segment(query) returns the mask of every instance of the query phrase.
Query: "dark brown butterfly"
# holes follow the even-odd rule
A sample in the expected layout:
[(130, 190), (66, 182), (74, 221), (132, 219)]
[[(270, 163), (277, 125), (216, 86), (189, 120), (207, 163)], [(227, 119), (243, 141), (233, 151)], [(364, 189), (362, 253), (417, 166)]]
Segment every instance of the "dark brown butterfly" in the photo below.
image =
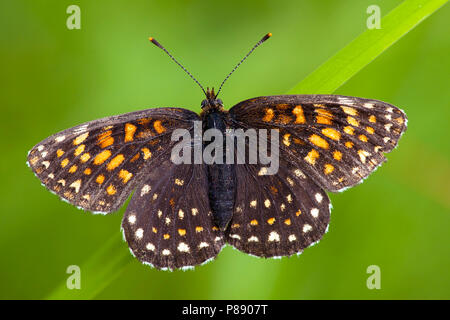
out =
[[(134, 191), (122, 223), (125, 238), (133, 254), (142, 262), (160, 269), (190, 268), (215, 258), (226, 243), (248, 254), (266, 258), (292, 255), (319, 241), (328, 228), (331, 204), (325, 191), (337, 192), (358, 184), (387, 159), (383, 155), (393, 149), (406, 128), (407, 116), (395, 106), (376, 100), (334, 95), (287, 95), (260, 97), (241, 102), (227, 111), (213, 89), (205, 91), (195, 78), (179, 64), (200, 86), (206, 95), (200, 115), (182, 108), (156, 108), (95, 120), (60, 132), (40, 142), (28, 154), (28, 164), (46, 187), (64, 200), (85, 210), (102, 213), (110, 213), (120, 208), (129, 196)], [(170, 152), (177, 142), (171, 138), (176, 129), (184, 129), (193, 134), (195, 121), (202, 121), (203, 129), (215, 128), (224, 133), (229, 129), (275, 129), (279, 134), (279, 171), (274, 175), (264, 175), (266, 168), (262, 163), (226, 164), (174, 164)], [(226, 80), (254, 49), (269, 38), (268, 33), (252, 49), (220, 85), (219, 92)], [(178, 63), (154, 38), (149, 39)], [(202, 150), (210, 143), (203, 141)]]

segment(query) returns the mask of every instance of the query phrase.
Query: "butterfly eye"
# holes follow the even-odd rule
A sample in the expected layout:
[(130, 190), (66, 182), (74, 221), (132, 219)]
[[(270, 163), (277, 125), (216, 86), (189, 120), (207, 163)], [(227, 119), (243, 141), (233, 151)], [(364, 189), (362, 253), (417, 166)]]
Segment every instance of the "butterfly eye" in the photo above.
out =
[(206, 99), (202, 101), (201, 104), (201, 108), (205, 108), (208, 104), (208, 102)]
[(223, 103), (221, 99), (217, 99), (216, 102), (218, 105), (223, 105)]

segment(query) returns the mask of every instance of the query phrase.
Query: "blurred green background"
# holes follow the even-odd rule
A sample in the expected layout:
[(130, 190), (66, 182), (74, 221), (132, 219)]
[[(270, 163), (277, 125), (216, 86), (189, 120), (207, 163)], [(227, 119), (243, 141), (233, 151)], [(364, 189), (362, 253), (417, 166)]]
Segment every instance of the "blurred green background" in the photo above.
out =
[[(221, 97), (228, 108), (241, 100), (261, 95), (283, 94), (366, 29), (366, 8), (373, 3), (379, 5), (383, 16), (399, 4), (400, 0), (308, 1), (121, 1), (2, 1), (0, 8), (1, 117), (0, 252), (0, 299), (68, 298), (191, 299), (450, 299), (450, 178), (449, 107), (450, 41), (449, 32), (450, 8), (445, 6), (423, 22), (356, 75), (335, 93), (383, 100), (405, 109), (409, 119), (409, 127), (398, 148), (388, 155), (388, 161), (364, 183), (341, 194), (330, 194), (333, 204), (330, 229), (319, 244), (306, 250), (301, 256), (276, 260), (256, 259), (226, 246), (214, 262), (187, 272), (161, 272), (143, 265), (130, 255), (119, 230), (124, 209), (108, 216), (91, 215), (61, 201), (42, 187), (25, 163), (27, 151), (34, 145), (53, 133), (93, 119), (158, 106), (179, 106), (199, 111), (203, 93), (169, 58), (147, 41), (149, 35), (157, 38), (206, 86), (217, 86), (236, 63), (263, 34), (271, 31), (273, 35), (233, 76), (224, 87)], [(81, 265), (81, 290), (70, 291), (64, 288), (68, 265)], [(66, 8), (73, 3), (81, 7), (81, 30), (68, 30)], [(369, 290), (366, 286), (368, 265), (378, 265), (381, 269), (381, 290)], [(106, 272), (100, 282), (90, 283), (89, 279), (102, 272)]]

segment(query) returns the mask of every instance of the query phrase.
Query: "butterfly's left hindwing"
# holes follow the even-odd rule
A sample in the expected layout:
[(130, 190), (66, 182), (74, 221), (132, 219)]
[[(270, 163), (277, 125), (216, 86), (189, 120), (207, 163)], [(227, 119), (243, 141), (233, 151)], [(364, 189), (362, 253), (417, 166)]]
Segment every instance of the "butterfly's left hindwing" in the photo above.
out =
[(193, 112), (179, 108), (157, 108), (104, 118), (86, 123), (58, 133), (44, 140), (30, 150), (27, 163), (46, 188), (55, 193), (63, 199), (85, 210), (100, 212), (111, 212), (117, 210), (122, 205), (134, 188), (140, 183), (145, 172), (150, 169), (152, 162), (161, 157), (170, 157), (171, 141), (171, 134), (173, 130), (181, 128), (190, 129), (193, 125), (193, 121), (199, 119), (198, 115)]

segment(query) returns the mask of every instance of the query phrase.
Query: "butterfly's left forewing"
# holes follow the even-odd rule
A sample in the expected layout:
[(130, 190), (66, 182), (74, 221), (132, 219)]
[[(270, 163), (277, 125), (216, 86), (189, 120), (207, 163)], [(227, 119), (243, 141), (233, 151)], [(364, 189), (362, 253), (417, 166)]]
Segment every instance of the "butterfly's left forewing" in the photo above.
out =
[(86, 123), (58, 133), (44, 140), (31, 149), (28, 156), (28, 164), (45, 187), (67, 201), (86, 210), (105, 213), (117, 210), (141, 181), (146, 172), (152, 169), (152, 163), (159, 158), (170, 157), (170, 147), (173, 143), (170, 138), (173, 130), (181, 128), (189, 129), (193, 127), (193, 121), (199, 119), (196, 113), (180, 108), (157, 108), (104, 118)]
[(392, 105), (381, 101), (352, 97), (333, 95), (281, 95), (255, 98), (241, 102), (230, 109), (230, 113), (234, 127), (248, 128), (278, 129), (280, 137), (280, 157), (287, 160), (290, 166), (297, 167), (324, 189), (330, 191), (340, 191), (359, 183), (385, 161), (384, 153), (390, 152), (397, 144), (406, 127), (407, 118), (403, 111)]

